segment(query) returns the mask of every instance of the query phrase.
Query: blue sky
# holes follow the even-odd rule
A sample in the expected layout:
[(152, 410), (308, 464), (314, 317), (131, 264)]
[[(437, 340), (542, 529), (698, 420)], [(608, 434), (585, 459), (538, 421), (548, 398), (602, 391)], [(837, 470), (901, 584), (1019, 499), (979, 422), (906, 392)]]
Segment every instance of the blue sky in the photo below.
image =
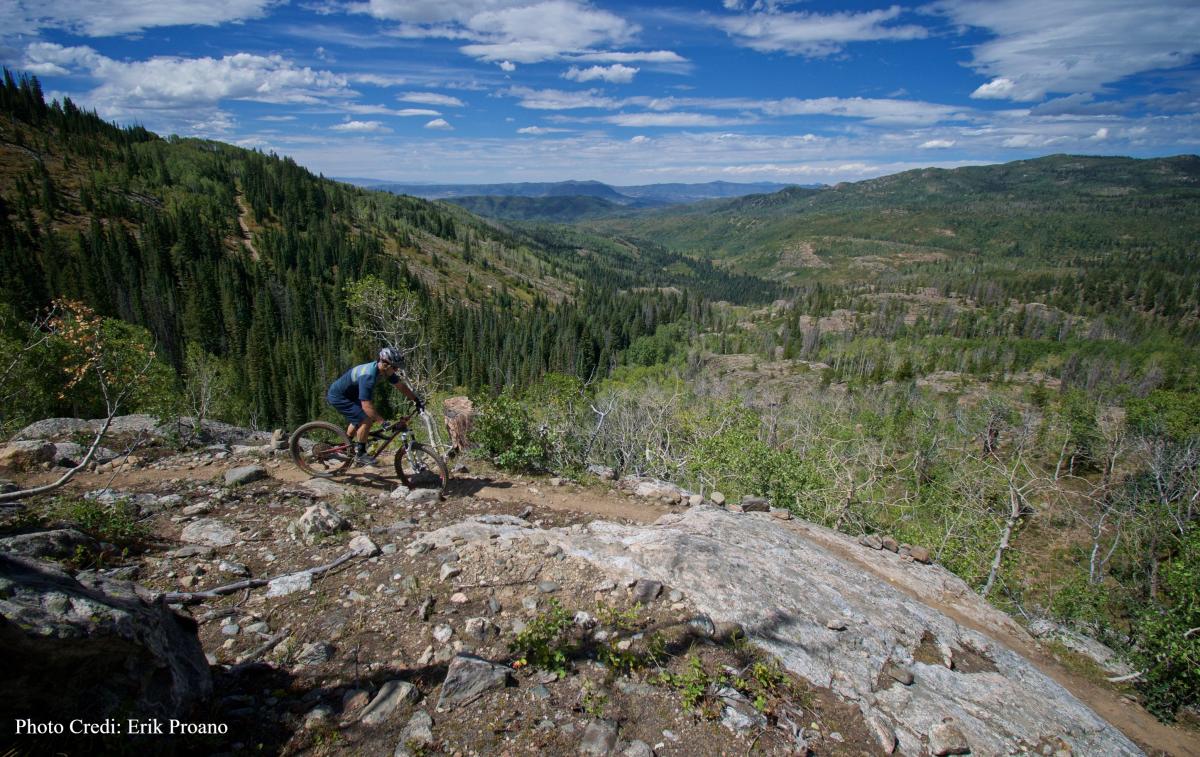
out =
[(0, 0), (0, 56), (10, 68), (37, 74), (50, 96), (65, 96), (121, 124), (139, 123), (159, 133), (206, 137), (286, 155), (328, 176), (453, 183), (595, 179), (615, 184), (724, 180), (810, 183), (858, 180), (917, 167), (993, 163), (1064, 152), (1145, 157), (1200, 152), (1200, 2), (1193, 0), (937, 0), (913, 4), (740, 0), (647, 3), (568, 0)]

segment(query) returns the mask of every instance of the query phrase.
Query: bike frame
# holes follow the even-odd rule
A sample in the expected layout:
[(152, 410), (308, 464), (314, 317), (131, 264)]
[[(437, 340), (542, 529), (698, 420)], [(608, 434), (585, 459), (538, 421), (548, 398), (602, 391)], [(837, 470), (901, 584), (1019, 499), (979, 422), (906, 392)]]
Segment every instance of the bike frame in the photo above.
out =
[[(368, 452), (372, 457), (377, 457), (387, 449), (398, 436), (401, 440), (401, 444), (397, 454), (406, 454), (412, 446), (417, 443), (415, 436), (410, 435), (408, 424), (413, 415), (409, 415), (395, 421), (391, 427), (390, 436), (376, 430), (369, 433), (368, 438), (379, 440), (377, 445), (372, 449), (368, 441)], [(356, 440), (352, 439), (349, 444), (330, 448), (325, 452), (332, 453), (337, 453), (345, 451), (352, 451)]]

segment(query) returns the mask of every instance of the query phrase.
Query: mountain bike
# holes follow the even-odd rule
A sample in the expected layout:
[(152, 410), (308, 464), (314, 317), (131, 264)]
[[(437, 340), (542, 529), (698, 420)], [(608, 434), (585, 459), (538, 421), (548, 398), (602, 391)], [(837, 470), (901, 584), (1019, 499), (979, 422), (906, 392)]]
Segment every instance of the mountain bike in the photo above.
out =
[[(377, 459), (390, 448), (398, 438), (399, 442), (394, 454), (394, 469), (401, 482), (410, 489), (432, 489), (444, 493), (449, 480), (446, 464), (440, 455), (431, 447), (418, 441), (408, 427), (410, 415), (396, 420), (388, 427), (374, 430), (369, 434), (368, 453)], [(304, 472), (316, 477), (329, 478), (344, 472), (353, 464), (355, 457), (354, 444), (342, 427), (323, 421), (312, 421), (297, 428), (289, 439), (288, 446), (293, 462)], [(428, 427), (428, 415), (421, 413)]]

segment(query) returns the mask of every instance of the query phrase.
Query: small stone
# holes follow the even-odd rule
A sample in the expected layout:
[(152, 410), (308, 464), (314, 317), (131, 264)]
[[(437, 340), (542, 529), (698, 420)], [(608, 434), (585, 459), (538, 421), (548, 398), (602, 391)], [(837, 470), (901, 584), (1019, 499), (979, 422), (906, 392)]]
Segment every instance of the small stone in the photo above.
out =
[(566, 484), (566, 480), (562, 478), (558, 477), (553, 477), (548, 480), (551, 487), (561, 487)]
[(405, 499), (412, 491), (406, 486), (400, 485), (389, 494), (391, 499)]
[(710, 499), (715, 505), (720, 506), (724, 505), (726, 502), (726, 498), (724, 494), (719, 491), (713, 491), (710, 495)]
[(891, 552), (896, 553), (899, 551), (899, 543), (895, 538), (889, 535), (882, 536), (882, 544), (883, 548)]
[(453, 635), (454, 632), (452, 627), (448, 625), (436, 625), (432, 632), (433, 638), (438, 642), (444, 644), (448, 642)]
[(702, 495), (694, 494), (687, 497), (687, 505), (690, 507), (697, 507), (703, 504), (704, 499)]
[(305, 730), (314, 730), (323, 727), (331, 721), (333, 716), (333, 711), (331, 707), (327, 705), (319, 705), (306, 714), (303, 726)]
[(793, 516), (789, 510), (779, 508), (770, 510), (771, 517), (781, 520), (791, 520)]
[(644, 605), (648, 605), (652, 601), (657, 598), (662, 591), (663, 587), (661, 582), (648, 579), (638, 579), (634, 584), (632, 592), (634, 601)]
[(365, 557), (373, 557), (379, 555), (381, 551), (377, 544), (371, 540), (368, 536), (361, 534), (352, 538), (347, 546), (348, 551), (358, 556)]
[(207, 514), (211, 509), (211, 505), (206, 502), (196, 504), (185, 507), (180, 511), (182, 515), (192, 517)]
[(466, 594), (462, 592), (457, 592), (452, 594), (450, 598), (450, 602), (454, 604), (466, 604), (469, 600)]
[(222, 626), (221, 630), (223, 635), (228, 636), (235, 636), (239, 634), (241, 630), (240, 626), (235, 623), (231, 623)]
[(942, 723), (933, 726), (929, 733), (929, 749), (931, 754), (937, 757), (944, 757), (948, 755), (970, 754), (970, 747), (964, 735), (953, 723), (952, 718), (945, 718)]
[(547, 580), (542, 580), (537, 585), (538, 590), (543, 593), (553, 593), (558, 591), (561, 587), (556, 582)]
[(573, 619), (574, 625), (582, 629), (587, 630), (594, 628), (597, 624), (596, 619), (590, 614), (581, 610), (576, 613)]
[(441, 497), (440, 491), (432, 489), (417, 489), (412, 491), (405, 497), (405, 501), (411, 505), (420, 506), (432, 505), (438, 503)]
[(502, 687), (506, 684), (511, 672), (509, 668), (472, 655), (459, 654), (450, 661), (437, 706), (440, 709), (468, 704), (492, 689)]
[(284, 575), (272, 580), (268, 584), (268, 590), (266, 595), (268, 598), (286, 596), (293, 593), (311, 588), (312, 584), (312, 576), (309, 572)]
[(404, 702), (415, 703), (420, 697), (419, 690), (411, 683), (400, 680), (391, 680), (384, 684), (377, 695), (364, 710), (361, 720), (365, 725), (378, 725), (387, 721), (394, 711)]
[(867, 534), (859, 537), (859, 544), (874, 550), (883, 550), (883, 544), (882, 540), (878, 535), (872, 534)]
[(297, 658), (297, 662), (303, 665), (318, 665), (333, 659), (334, 649), (330, 644), (323, 642), (314, 642), (305, 645), (301, 650)]
[(414, 747), (424, 753), (424, 749), (434, 742), (432, 731), (433, 721), (430, 715), (424, 711), (417, 711), (412, 716), (400, 734), (399, 741), (394, 753), (394, 757), (409, 757), (414, 753), (409, 751), (409, 747)]
[(464, 634), (469, 638), (481, 643), (487, 642), (497, 634), (498, 630), (488, 619), (481, 617), (475, 617), (467, 620), (464, 626)]
[(827, 629), (837, 631), (843, 631), (847, 629), (847, 624), (845, 620), (841, 618), (834, 618), (827, 621), (826, 626)]
[(621, 757), (654, 757), (654, 753), (649, 744), (640, 740), (633, 740), (621, 753)]
[(884, 668), (884, 674), (906, 686), (911, 685), (915, 679), (913, 673), (906, 667), (893, 663), (888, 663)]
[(766, 498), (758, 496), (744, 496), (741, 501), (741, 505), (744, 512), (769, 512), (769, 503)]
[(543, 556), (548, 558), (552, 558), (557, 556), (562, 553), (562, 549), (557, 545), (550, 545), (543, 550)]
[(931, 561), (931, 557), (928, 549), (921, 546), (914, 546), (910, 548), (910, 554), (913, 560), (925, 564), (929, 564)]
[(461, 569), (450, 563), (443, 563), (440, 573), (440, 580), (444, 582), (449, 579), (456, 577), (461, 574)]
[(270, 627), (268, 623), (260, 621), (245, 625), (244, 631), (248, 633), (253, 633), (262, 635), (266, 635), (270, 633)]
[(704, 613), (693, 617), (687, 623), (687, 629), (690, 634), (697, 638), (710, 639), (714, 637), (716, 633), (716, 628), (714, 623), (710, 617)]
[(883, 718), (876, 714), (867, 718), (867, 722), (876, 738), (879, 745), (885, 754), (893, 754), (896, 748), (897, 740), (895, 734), (891, 727)]
[(529, 690), (531, 695), (536, 699), (544, 700), (550, 698), (551, 694), (548, 688), (544, 685), (538, 684)]
[(603, 720), (596, 720), (589, 723), (586, 727), (579, 746), (579, 754), (590, 755), (594, 757), (605, 757), (613, 752), (616, 746), (618, 737), (617, 727), (614, 722)]
[(218, 570), (224, 573), (244, 577), (250, 576), (252, 571), (244, 564), (221, 560), (218, 565)]
[(668, 595), (668, 599), (672, 602), (680, 602), (684, 596), (682, 592), (676, 589), (672, 589)]
[(243, 485), (267, 478), (268, 476), (266, 469), (258, 465), (253, 465), (249, 466), (244, 466), (232, 469), (226, 472), (224, 476), (225, 485), (233, 487)]
[(538, 608), (538, 599), (534, 596), (527, 596), (522, 599), (522, 607), (529, 612), (536, 612)]

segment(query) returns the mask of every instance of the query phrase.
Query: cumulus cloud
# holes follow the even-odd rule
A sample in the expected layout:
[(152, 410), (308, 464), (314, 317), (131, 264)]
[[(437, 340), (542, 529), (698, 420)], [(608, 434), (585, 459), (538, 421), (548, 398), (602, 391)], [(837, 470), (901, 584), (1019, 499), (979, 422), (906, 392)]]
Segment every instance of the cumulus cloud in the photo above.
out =
[(508, 60), (502, 60), (504, 61), (499, 61), (497, 65), (505, 72), (512, 72), (516, 70), (516, 65)]
[(1200, 18), (1194, 0), (1157, 0), (1152, 3), (1132, 3), (1122, 0), (941, 0), (930, 7), (961, 26), (988, 30), (990, 39), (974, 47), (971, 67), (990, 80), (974, 92), (973, 97), (1031, 101), (1043, 99), (1048, 93), (1096, 93), (1129, 76), (1148, 71), (1176, 68), (1190, 64), (1200, 53)]
[(359, 121), (351, 120), (331, 127), (333, 131), (356, 133), (387, 133), (392, 131), (379, 121)]
[(136, 33), (150, 28), (185, 25), (213, 26), (263, 17), (280, 0), (211, 0), (202, 4), (189, 0), (156, 0), (150, 3), (143, 0), (9, 0), (3, 4), (6, 32), (32, 34), (41, 29), (61, 29), (80, 36), (99, 37)]
[(432, 120), (425, 124), (424, 128), (432, 130), (453, 130), (452, 125), (442, 118), (438, 118)]
[(464, 103), (458, 98), (451, 96), (437, 93), (427, 92), (406, 92), (397, 96), (398, 100), (436, 106), (449, 107), (463, 107)]
[(903, 13), (899, 6), (863, 12), (843, 12), (824, 14), (813, 12), (777, 12), (774, 5), (766, 6), (756, 4), (758, 10), (737, 16), (713, 17), (712, 23), (730, 35), (736, 43), (763, 52), (778, 52), (815, 58), (826, 57), (840, 52), (848, 43), (878, 40), (904, 40), (921, 39), (928, 36), (928, 31), (923, 27), (915, 25), (889, 25)]
[(956, 144), (954, 140), (940, 139), (935, 139), (933, 140), (928, 140), (920, 145), (920, 149), (945, 149), (953, 147)]
[(52, 43), (36, 43), (28, 46), (25, 53), (26, 69), (34, 71), (50, 66), (58, 67), (61, 73), (85, 73), (103, 82), (85, 97), (93, 106), (108, 114), (125, 114), (132, 109), (169, 109), (211, 105), (229, 99), (268, 103), (311, 104), (351, 95), (345, 77), (296, 65), (278, 55), (263, 56), (239, 52), (219, 59), (207, 58), (156, 57), (142, 61), (118, 61), (99, 54), (90, 47), (66, 47)]
[(352, 11), (368, 14), (378, 19), (400, 22), (394, 33), (409, 37), (433, 37), (464, 40), (470, 43), (460, 48), (463, 53), (481, 60), (503, 63), (534, 63), (557, 58), (565, 54), (592, 51), (599, 47), (625, 44), (637, 33), (637, 27), (615, 14), (596, 8), (583, 0), (458, 0), (452, 2), (421, 0), (370, 0), (349, 6)]
[(600, 80), (612, 83), (630, 83), (639, 70), (637, 67), (632, 67), (621, 64), (614, 64), (610, 66), (592, 66), (584, 70), (574, 66), (561, 75), (567, 79), (583, 83), (596, 80)]

